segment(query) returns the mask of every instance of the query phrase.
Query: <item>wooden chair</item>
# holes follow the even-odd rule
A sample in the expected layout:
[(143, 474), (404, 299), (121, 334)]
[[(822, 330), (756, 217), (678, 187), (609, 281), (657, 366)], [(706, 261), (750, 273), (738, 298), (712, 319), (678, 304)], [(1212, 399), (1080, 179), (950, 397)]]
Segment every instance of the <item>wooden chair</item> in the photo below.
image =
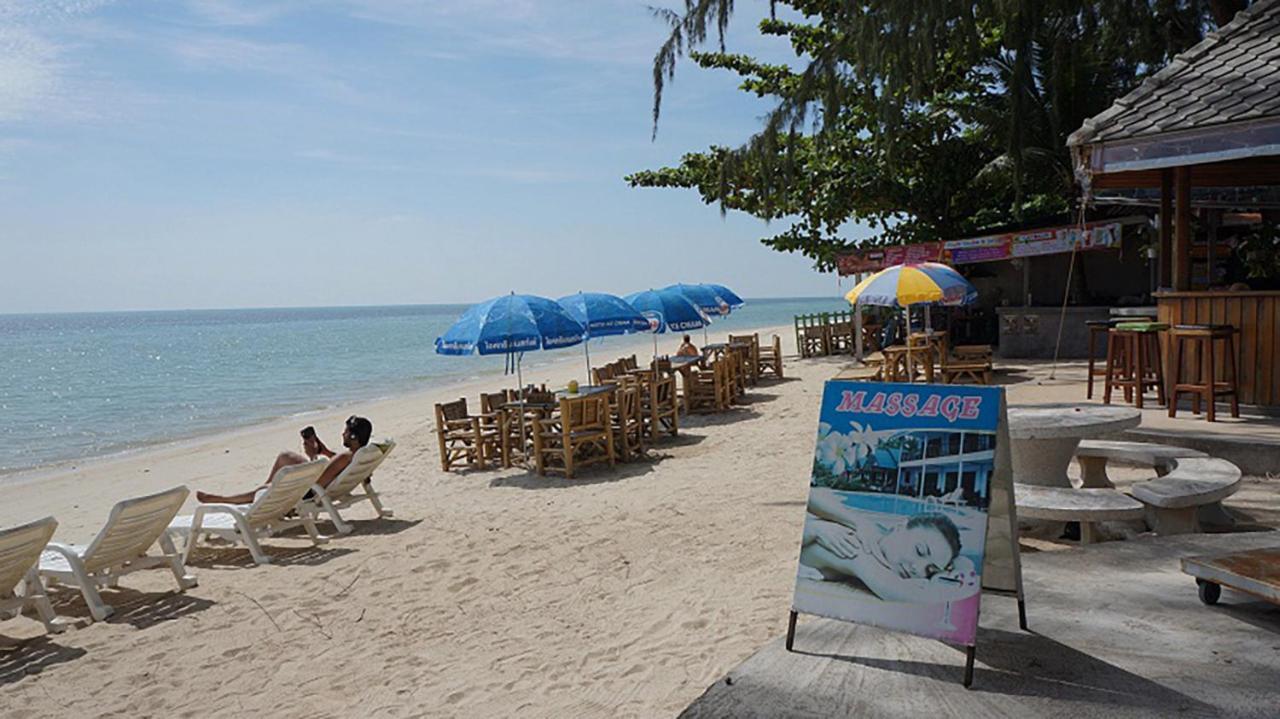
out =
[(992, 377), (992, 351), (990, 345), (963, 345), (954, 347), (950, 354), (943, 357), (941, 368), (943, 382), (949, 384), (963, 383), (989, 385)]
[(710, 413), (728, 410), (731, 399), (731, 392), (728, 360), (722, 359), (711, 363), (707, 369), (692, 373), (689, 388), (689, 411), (699, 413)]
[(639, 382), (633, 377), (627, 377), (613, 394), (612, 413), (611, 422), (616, 453), (624, 462), (644, 456), (644, 423), (641, 407), (641, 388)]
[(655, 443), (659, 435), (677, 436), (679, 427), (679, 402), (676, 392), (676, 380), (670, 369), (669, 359), (665, 364), (666, 371), (662, 370), (663, 365), (660, 359), (655, 365), (654, 372), (641, 378), (641, 413), (644, 426), (644, 435), (647, 441)]
[(449, 471), (456, 467), (484, 468), (489, 461), (501, 461), (501, 438), (497, 430), (485, 429), (480, 416), (471, 416), (467, 410), (466, 398), (457, 401), (435, 405), (436, 428), (443, 471)]
[(783, 378), (783, 363), (780, 337), (774, 334), (772, 346), (766, 346), (758, 347), (757, 375), (762, 377), (765, 372), (771, 372), (777, 380)]
[(519, 443), (519, 429), (518, 425), (514, 427), (516, 431), (513, 441), (506, 405), (512, 401), (512, 390), (501, 390), (495, 393), (481, 393), (480, 400), (482, 413), (479, 417), (483, 431), (492, 431), (498, 433), (501, 463), (504, 468), (511, 467), (513, 451)]
[(638, 369), (637, 358), (635, 354), (632, 355), (621, 360), (625, 369), (629, 370), (633, 370)]
[(611, 467), (615, 464), (614, 441), (608, 393), (599, 393), (585, 396), (561, 398), (559, 406), (559, 417), (539, 420), (534, 425), (534, 447), (537, 474), (545, 476), (549, 472), (561, 472), (571, 480), (581, 467), (607, 461)]
[(614, 378), (614, 369), (611, 363), (597, 368), (593, 368), (591, 372), (592, 379), (592, 383), (596, 385), (601, 385)]
[(746, 360), (748, 381), (751, 386), (755, 386), (759, 378), (759, 370), (761, 351), (759, 333), (754, 333), (751, 335), (729, 335), (729, 340), (730, 344), (749, 344), (750, 346)]

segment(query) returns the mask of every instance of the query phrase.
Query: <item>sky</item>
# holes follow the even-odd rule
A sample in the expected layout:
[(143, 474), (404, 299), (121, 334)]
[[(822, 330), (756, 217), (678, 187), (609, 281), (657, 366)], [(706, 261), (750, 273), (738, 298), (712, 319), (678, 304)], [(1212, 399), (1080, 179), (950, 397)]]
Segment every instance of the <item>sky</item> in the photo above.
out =
[[(678, 281), (723, 283), (746, 297), (837, 295), (835, 275), (818, 274), (805, 257), (774, 252), (757, 242), (786, 228), (708, 206), (691, 190), (629, 188), (621, 178), (633, 171), (676, 163), (682, 153), (743, 142), (759, 126), (768, 104), (737, 90), (735, 75), (682, 63), (667, 93), (656, 140), (651, 139), (652, 57), (667, 33), (642, 2), (609, 0), (0, 0), (0, 246), (6, 270), (0, 284), (0, 312), (259, 307), (469, 302), (512, 291), (557, 296), (580, 290), (625, 293)], [(781, 61), (791, 56), (786, 45), (754, 31), (769, 3), (739, 1), (727, 49)]]

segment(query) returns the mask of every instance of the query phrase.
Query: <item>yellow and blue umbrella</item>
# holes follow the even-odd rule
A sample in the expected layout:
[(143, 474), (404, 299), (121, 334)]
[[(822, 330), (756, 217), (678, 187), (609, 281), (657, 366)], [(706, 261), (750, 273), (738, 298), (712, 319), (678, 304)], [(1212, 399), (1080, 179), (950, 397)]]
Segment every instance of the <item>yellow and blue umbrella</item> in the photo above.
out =
[(936, 303), (949, 306), (967, 304), (977, 299), (977, 290), (953, 268), (939, 263), (900, 264), (881, 270), (860, 282), (844, 296), (851, 304), (902, 307), (923, 303)]

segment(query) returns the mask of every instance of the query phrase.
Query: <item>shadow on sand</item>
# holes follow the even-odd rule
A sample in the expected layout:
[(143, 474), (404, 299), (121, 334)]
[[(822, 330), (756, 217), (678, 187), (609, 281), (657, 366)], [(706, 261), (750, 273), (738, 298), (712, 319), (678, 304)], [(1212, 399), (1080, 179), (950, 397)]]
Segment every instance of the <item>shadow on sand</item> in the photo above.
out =
[(40, 636), (9, 647), (0, 647), (0, 687), (15, 683), (29, 676), (38, 674), (46, 668), (76, 660), (87, 654), (84, 648), (64, 646), (56, 643), (47, 636)]

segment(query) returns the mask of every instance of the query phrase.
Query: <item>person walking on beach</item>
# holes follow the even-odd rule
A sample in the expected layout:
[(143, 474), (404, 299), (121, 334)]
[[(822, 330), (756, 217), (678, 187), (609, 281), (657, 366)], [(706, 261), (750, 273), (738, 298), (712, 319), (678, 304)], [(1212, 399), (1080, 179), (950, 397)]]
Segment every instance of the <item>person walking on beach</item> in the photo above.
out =
[(197, 501), (203, 503), (249, 504), (254, 501), (258, 493), (264, 490), (279, 469), (286, 466), (302, 464), (322, 456), (330, 459), (316, 483), (321, 487), (327, 487), (349, 464), (356, 451), (368, 444), (373, 430), (371, 422), (366, 418), (353, 415), (346, 420), (341, 440), (346, 451), (340, 454), (332, 451), (323, 443), (311, 428), (303, 429), (303, 449), (305, 456), (292, 451), (279, 454), (267, 477), (267, 482), (252, 491), (230, 495), (219, 495), (203, 492), (196, 492)]
[(682, 339), (682, 343), (676, 353), (677, 356), (688, 357), (697, 357), (701, 354), (698, 348), (692, 343), (689, 335), (685, 334)]

